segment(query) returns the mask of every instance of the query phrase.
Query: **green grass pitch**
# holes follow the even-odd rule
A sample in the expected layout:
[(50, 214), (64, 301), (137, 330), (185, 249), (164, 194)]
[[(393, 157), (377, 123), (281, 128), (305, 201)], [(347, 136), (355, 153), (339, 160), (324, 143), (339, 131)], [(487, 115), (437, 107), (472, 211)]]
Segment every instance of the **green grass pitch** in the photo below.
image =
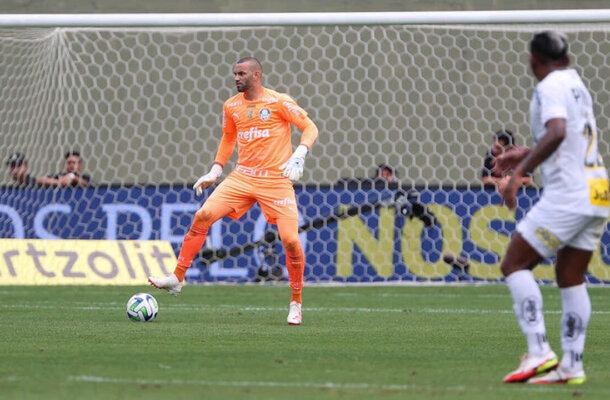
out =
[[(0, 399), (342, 399), (610, 399), (610, 287), (590, 287), (593, 309), (585, 355), (587, 383), (580, 386), (534, 386), (502, 383), (503, 376), (518, 365), (520, 355), (525, 351), (525, 342), (512, 311), (512, 304), (507, 288), (502, 285), (464, 286), (309, 286), (304, 289), (303, 326), (286, 325), (290, 289), (286, 286), (214, 285), (186, 286), (178, 298), (144, 285), (140, 287), (0, 287)], [(150, 323), (129, 322), (124, 308), (129, 297), (140, 290), (153, 294), (160, 304), (158, 320)], [(556, 287), (543, 287), (549, 340), (557, 353), (561, 354), (559, 339), (560, 299)]]

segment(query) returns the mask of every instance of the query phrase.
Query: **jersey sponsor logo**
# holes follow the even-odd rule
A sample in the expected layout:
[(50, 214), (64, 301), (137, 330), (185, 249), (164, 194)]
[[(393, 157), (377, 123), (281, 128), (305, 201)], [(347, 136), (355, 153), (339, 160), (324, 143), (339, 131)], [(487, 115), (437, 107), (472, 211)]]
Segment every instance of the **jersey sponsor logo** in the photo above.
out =
[(303, 114), (303, 110), (298, 106), (293, 103), (287, 102), (283, 102), (283, 104), (288, 110), (289, 111), (298, 116), (302, 116)]
[(590, 196), (590, 203), (595, 206), (610, 207), (610, 192), (608, 179), (604, 178), (589, 178), (588, 181)]
[(250, 168), (240, 165), (239, 165), (235, 167), (235, 170), (249, 176), (256, 177), (266, 177), (270, 174), (269, 170), (262, 169)]
[(268, 108), (264, 108), (260, 110), (259, 115), (262, 121), (267, 121), (271, 116), (271, 112)]
[(263, 97), (261, 100), (261, 102), (266, 103), (278, 103), (279, 101), (280, 100), (276, 97)]
[(242, 103), (242, 101), (240, 100), (232, 102), (231, 102), (227, 104), (227, 107), (236, 107), (241, 105)]
[(269, 129), (258, 129), (258, 127), (253, 127), (248, 130), (237, 133), (238, 140), (249, 142), (255, 139), (264, 138), (270, 137), (270, 133)]

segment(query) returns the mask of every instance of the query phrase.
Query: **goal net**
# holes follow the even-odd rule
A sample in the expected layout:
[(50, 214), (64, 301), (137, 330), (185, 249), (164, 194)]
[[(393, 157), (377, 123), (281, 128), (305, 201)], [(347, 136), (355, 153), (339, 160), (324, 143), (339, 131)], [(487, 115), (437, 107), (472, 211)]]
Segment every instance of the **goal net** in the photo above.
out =
[[(211, 189), (198, 199), (190, 187), (211, 165), (220, 139), (222, 102), (235, 93), (232, 69), (238, 58), (251, 55), (262, 61), (264, 85), (292, 96), (319, 126), (320, 138), (307, 157), (303, 184), (296, 187), (302, 219), (302, 239), (306, 250), (306, 282), (375, 282), (494, 281), (500, 280), (499, 262), (516, 222), (539, 196), (539, 181), (519, 194), (519, 209), (515, 216), (500, 206), (497, 192), (480, 184), (484, 158), (498, 129), (512, 130), (519, 144), (530, 144), (527, 116), (530, 96), (535, 83), (528, 66), (528, 44), (533, 32), (552, 27), (568, 34), (572, 63), (589, 85), (594, 99), (602, 153), (608, 165), (609, 92), (610, 24), (514, 25), (371, 25), (139, 28), (0, 28), (0, 78), (2, 85), (0, 100), (0, 154), (6, 173), (0, 174), (0, 238), (42, 239), (170, 240), (176, 252), (195, 212)], [(259, 276), (259, 266), (283, 266), (284, 256), (273, 230), (260, 219), (260, 208), (254, 207), (241, 221), (221, 220), (215, 225), (188, 277), (195, 282), (250, 282), (282, 277), (282, 270)], [(65, 153), (74, 149), (82, 154), (84, 172), (91, 176), (91, 186), (64, 189), (16, 187), (5, 164), (12, 153), (26, 155), (30, 174), (38, 177), (62, 171)], [(592, 283), (609, 281), (608, 233), (593, 258), (590, 276)], [(399, 188), (370, 184), (379, 164), (392, 165), (399, 180)], [(551, 259), (535, 273), (541, 280), (553, 280)], [(443, 259), (451, 253), (468, 261), (466, 270)], [(422, 217), (422, 209), (434, 217), (431, 223)], [(224, 170), (224, 177), (234, 165), (234, 157)]]

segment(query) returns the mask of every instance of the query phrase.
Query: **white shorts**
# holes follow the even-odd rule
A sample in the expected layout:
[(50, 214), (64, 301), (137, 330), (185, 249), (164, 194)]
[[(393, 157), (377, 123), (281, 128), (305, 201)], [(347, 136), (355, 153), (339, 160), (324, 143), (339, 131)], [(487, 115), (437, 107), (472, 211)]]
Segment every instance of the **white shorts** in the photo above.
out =
[(573, 213), (568, 213), (541, 207), (536, 204), (517, 225), (516, 229), (523, 237), (542, 257), (547, 258), (555, 255), (557, 251), (563, 247), (568, 246), (584, 250), (595, 251), (598, 245), (606, 225), (607, 218)]

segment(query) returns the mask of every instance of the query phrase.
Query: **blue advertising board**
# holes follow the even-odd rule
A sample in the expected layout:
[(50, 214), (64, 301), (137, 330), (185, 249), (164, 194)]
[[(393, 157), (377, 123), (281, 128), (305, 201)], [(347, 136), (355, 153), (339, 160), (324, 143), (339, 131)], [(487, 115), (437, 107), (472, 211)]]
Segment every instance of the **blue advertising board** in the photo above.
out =
[[(517, 222), (537, 199), (538, 191), (531, 189), (520, 191), (518, 211), (514, 213), (501, 206), (499, 195), (491, 190), (429, 188), (419, 189), (417, 202), (425, 206), (435, 218), (430, 226), (413, 214), (411, 202), (402, 203), (402, 208), (396, 205), (396, 190), (329, 187), (297, 187), (297, 196), (303, 220), (306, 256), (306, 280), (318, 282), (365, 282), (500, 281), (499, 262)], [(107, 187), (61, 190), (33, 189), (3, 190), (0, 199), (0, 237), (33, 239), (160, 240), (170, 242), (177, 255), (184, 235), (188, 230), (194, 213), (199, 207), (203, 198), (196, 198), (192, 189), (181, 187)], [(261, 236), (255, 232), (261, 212), (256, 205), (240, 220), (223, 219), (211, 228), (205, 249), (235, 250), (232, 255), (213, 262), (199, 258), (193, 265), (200, 273), (196, 279), (212, 282), (225, 281), (244, 282), (253, 281), (256, 268), (252, 246)], [(592, 260), (589, 273), (590, 283), (610, 281), (610, 257), (607, 250), (610, 236), (607, 229)], [(441, 259), (449, 253), (461, 256), (469, 260), (468, 274), (462, 274)], [(535, 271), (540, 280), (553, 280), (552, 260), (547, 260)], [(276, 241), (266, 244), (277, 254), (278, 262), (283, 263), (281, 243)]]

